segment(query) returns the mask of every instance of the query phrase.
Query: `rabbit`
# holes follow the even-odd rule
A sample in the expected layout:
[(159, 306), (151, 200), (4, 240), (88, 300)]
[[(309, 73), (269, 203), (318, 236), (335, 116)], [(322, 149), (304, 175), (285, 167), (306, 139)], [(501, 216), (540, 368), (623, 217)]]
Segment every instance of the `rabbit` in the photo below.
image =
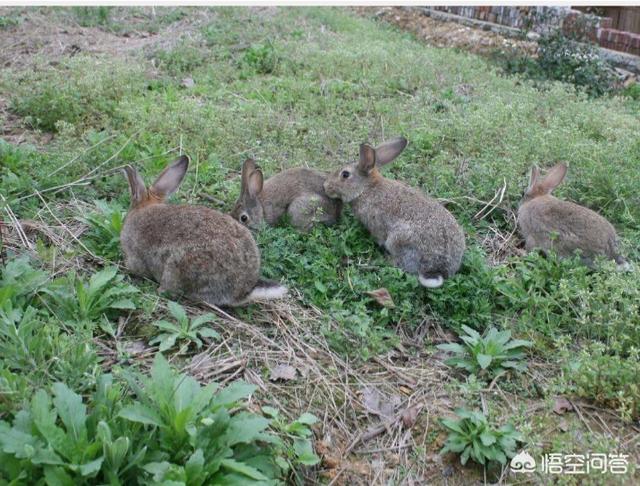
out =
[(331, 199), (324, 193), (323, 184), (327, 175), (317, 170), (305, 168), (292, 168), (279, 173), (264, 181), (262, 171), (251, 158), (244, 162), (242, 169), (241, 193), (231, 213), (232, 217), (252, 229), (257, 229), (265, 222), (270, 225), (275, 225), (284, 214), (288, 214), (292, 225), (301, 231), (309, 231), (316, 222), (331, 224), (335, 223), (340, 214), (342, 205), (340, 201)]
[(124, 222), (121, 234), (121, 243), (127, 269), (135, 274), (155, 280), (160, 284), (159, 291), (182, 295), (216, 305), (241, 305), (257, 300), (281, 298), (288, 292), (285, 286), (260, 278), (260, 252), (249, 230), (227, 215), (206, 207), (187, 205), (169, 205), (164, 202), (178, 187), (185, 176), (189, 163), (188, 156), (181, 156), (164, 170), (150, 188), (146, 188), (138, 171), (129, 165), (124, 167), (131, 193), (131, 206)]
[(581, 250), (583, 262), (589, 266), (593, 266), (593, 259), (599, 255), (615, 260), (621, 269), (630, 269), (629, 263), (619, 254), (617, 234), (613, 226), (604, 218), (592, 210), (574, 203), (558, 199), (550, 194), (563, 180), (567, 171), (567, 166), (563, 163), (559, 163), (549, 170), (545, 178), (540, 180), (538, 167), (532, 166), (529, 185), (519, 206), (517, 219), (520, 231), (525, 240), (525, 248), (528, 252), (538, 248), (545, 252), (552, 250), (561, 258), (571, 256), (575, 250)]
[(374, 148), (368, 144), (361, 144), (359, 162), (345, 166), (328, 176), (324, 184), (325, 191), (329, 197), (338, 197), (345, 203), (350, 203), (354, 213), (381, 246), (387, 250), (396, 266), (411, 274), (417, 274), (420, 284), (428, 288), (440, 287), (445, 279), (455, 274), (460, 267), (465, 247), (465, 237), (464, 232), (451, 213), (435, 200), (426, 196), (419, 190), (399, 181), (383, 178), (378, 169), (396, 158), (406, 148), (407, 140), (401, 136)]

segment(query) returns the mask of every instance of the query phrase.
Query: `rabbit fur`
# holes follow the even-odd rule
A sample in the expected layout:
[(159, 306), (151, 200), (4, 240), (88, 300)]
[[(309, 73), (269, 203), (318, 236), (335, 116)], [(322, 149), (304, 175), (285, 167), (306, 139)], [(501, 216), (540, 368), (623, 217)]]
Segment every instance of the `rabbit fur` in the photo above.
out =
[(216, 305), (239, 305), (256, 300), (284, 297), (287, 291), (284, 286), (260, 278), (260, 253), (251, 233), (232, 218), (213, 209), (200, 206), (166, 204), (166, 199), (178, 188), (188, 168), (189, 158), (182, 156), (164, 170), (148, 190), (139, 173), (131, 166), (124, 167), (131, 193), (131, 207), (125, 219), (121, 235), (121, 241), (126, 266), (132, 273), (155, 280), (160, 284), (159, 291), (182, 295)]
[(347, 165), (328, 176), (324, 184), (325, 192), (331, 197), (337, 197), (346, 203), (350, 203), (355, 216), (361, 221), (378, 243), (389, 252), (395, 265), (412, 274), (417, 274), (420, 283), (426, 287), (440, 287), (445, 279), (455, 274), (460, 267), (465, 247), (464, 232), (451, 213), (435, 200), (424, 195), (421, 191), (402, 182), (384, 178), (377, 169), (393, 160), (406, 148), (407, 140), (401, 136), (374, 148), (367, 144), (361, 144), (359, 162)]
[(241, 223), (253, 229), (259, 228), (265, 221), (268, 225), (275, 225), (285, 213), (289, 215), (291, 224), (299, 230), (308, 231), (317, 222), (332, 224), (336, 222), (341, 210), (341, 202), (330, 198), (325, 194), (323, 186), (326, 174), (316, 170), (305, 168), (294, 168), (286, 170), (275, 175), (263, 182), (263, 175), (261, 170), (251, 158), (244, 162), (242, 169), (241, 193), (231, 213), (232, 217)]
[(626, 269), (630, 266), (620, 254), (617, 234), (611, 223), (594, 211), (583, 206), (556, 198), (551, 193), (563, 180), (567, 172), (567, 166), (563, 163), (558, 163), (549, 170), (545, 178), (541, 179), (538, 167), (533, 166), (531, 170), (530, 181), (518, 210), (518, 225), (525, 242), (525, 247), (528, 252), (538, 248), (544, 252), (552, 250), (560, 257), (569, 257), (577, 250), (581, 250), (583, 262), (591, 267), (595, 257), (602, 256), (615, 260), (621, 268)]

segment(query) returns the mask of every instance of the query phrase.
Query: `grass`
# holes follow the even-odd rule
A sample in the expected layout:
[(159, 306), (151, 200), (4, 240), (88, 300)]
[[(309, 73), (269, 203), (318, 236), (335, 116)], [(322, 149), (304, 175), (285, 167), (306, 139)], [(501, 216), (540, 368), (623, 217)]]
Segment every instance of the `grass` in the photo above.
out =
[[(600, 271), (590, 271), (574, 261), (521, 255), (513, 218), (531, 165), (549, 166), (561, 159), (570, 163), (568, 179), (557, 191), (558, 195), (596, 209), (618, 228), (625, 254), (634, 262), (640, 255), (638, 106), (622, 96), (591, 99), (562, 83), (537, 84), (501, 74), (485, 60), (467, 53), (428, 47), (409, 35), (340, 9), (316, 8), (294, 9), (163, 9), (154, 17), (148, 10), (55, 9), (55, 21), (65, 26), (70, 22), (123, 35), (139, 20), (146, 31), (159, 33), (159, 43), (128, 54), (61, 56), (52, 67), (49, 59), (38, 59), (33, 70), (10, 67), (0, 72), (0, 96), (28, 130), (56, 132), (47, 146), (0, 142), (0, 192), (17, 217), (58, 228), (60, 219), (79, 235), (77, 242), (67, 232), (37, 235), (31, 263), (47, 280), (42, 293), (16, 277), (16, 293), (5, 299), (22, 313), (9, 322), (20, 332), (17, 338), (1, 338), (0, 386), (1, 420), (10, 420), (42, 388), (61, 380), (78, 393), (91, 393), (108, 361), (127, 368), (137, 363), (131, 342), (148, 341), (157, 333), (152, 323), (167, 318), (166, 304), (156, 296), (154, 284), (118, 274), (109, 285), (137, 287), (132, 311), (86, 294), (100, 267), (123, 264), (117, 241), (123, 209), (130, 203), (125, 179), (117, 167), (133, 162), (149, 181), (181, 150), (192, 156), (192, 166), (174, 202), (209, 204), (228, 211), (238, 194), (241, 162), (253, 155), (268, 176), (286, 168), (304, 165), (330, 170), (354, 159), (361, 141), (377, 142), (401, 134), (411, 142), (405, 152), (384, 174), (405, 181), (442, 200), (466, 229), (468, 249), (460, 273), (438, 290), (426, 291), (411, 277), (394, 268), (348, 210), (336, 227), (318, 227), (308, 234), (299, 234), (286, 224), (257, 233), (265, 276), (284, 280), (294, 291), (292, 318), (304, 322), (311, 340), (326, 340), (335, 358), (364, 366), (402, 350), (416, 359), (436, 352), (423, 330), (436, 329), (459, 334), (465, 325), (482, 333), (494, 327), (535, 343), (529, 351), (532, 371), (501, 379), (500, 387), (513, 393), (513, 400), (548, 399), (555, 393), (576, 394), (605, 408), (621, 420), (637, 420), (638, 389), (632, 385), (640, 333), (640, 272), (618, 273), (605, 261)], [(478, 404), (487, 382), (458, 382), (452, 369), (445, 376), (451, 395)], [(274, 325), (271, 314), (253, 306), (233, 311), (232, 317), (249, 323)], [(517, 423), (530, 447), (538, 443), (546, 425), (526, 416)], [(590, 442), (556, 435), (553, 449), (588, 450)], [(590, 384), (600, 365), (620, 371), (618, 380)], [(503, 425), (515, 412), (494, 397), (489, 407)], [(385, 287), (396, 305), (382, 308), (367, 292)], [(17, 237), (5, 241), (5, 259), (26, 251)], [(482, 208), (505, 185), (503, 201), (489, 214)], [(584, 366), (558, 376), (578, 352)], [(176, 36), (166, 28), (185, 21), (190, 35)], [(105, 338), (117, 349), (107, 359), (98, 343)], [(407, 350), (406, 336), (418, 336), (418, 349)], [(407, 458), (408, 478), (422, 467)], [(350, 401), (336, 392), (337, 407), (349, 407)], [(178, 366), (189, 366), (184, 356), (174, 355)], [(193, 78), (194, 86), (182, 86), (185, 77)], [(542, 377), (543, 383), (531, 384), (531, 376)], [(316, 398), (308, 406), (323, 408)]]

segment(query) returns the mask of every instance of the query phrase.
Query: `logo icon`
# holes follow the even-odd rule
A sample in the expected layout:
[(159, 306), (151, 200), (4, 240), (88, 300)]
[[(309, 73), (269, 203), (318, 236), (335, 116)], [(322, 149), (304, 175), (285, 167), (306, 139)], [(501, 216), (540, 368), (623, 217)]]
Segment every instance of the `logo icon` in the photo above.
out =
[(531, 473), (535, 471), (536, 467), (536, 462), (532, 456), (526, 451), (522, 451), (511, 459), (510, 464), (511, 471), (515, 473)]

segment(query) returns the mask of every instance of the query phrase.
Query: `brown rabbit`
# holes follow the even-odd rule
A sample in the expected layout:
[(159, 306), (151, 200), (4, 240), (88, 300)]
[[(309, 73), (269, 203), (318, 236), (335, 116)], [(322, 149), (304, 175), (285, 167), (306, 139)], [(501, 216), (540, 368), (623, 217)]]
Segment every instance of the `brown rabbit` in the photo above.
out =
[(380, 245), (385, 247), (398, 267), (409, 273), (418, 275), (419, 282), (426, 287), (440, 287), (445, 279), (458, 272), (465, 248), (465, 237), (462, 229), (450, 212), (435, 200), (427, 197), (419, 190), (401, 182), (384, 178), (377, 169), (393, 160), (404, 150), (407, 143), (405, 138), (399, 137), (374, 148), (367, 144), (360, 145), (360, 162), (345, 166), (329, 176), (324, 185), (326, 193), (331, 197), (339, 197), (343, 202), (351, 204), (355, 216), (364, 224)]
[(133, 273), (152, 279), (160, 283), (159, 291), (186, 295), (187, 297), (217, 305), (240, 305), (254, 300), (284, 297), (287, 289), (279, 284), (259, 278), (260, 266), (260, 253), (249, 231), (230, 217), (210, 208), (186, 205), (169, 205), (164, 202), (179, 186), (188, 168), (189, 158), (183, 155), (164, 170), (148, 190), (139, 174), (132, 166), (126, 166), (125, 171), (131, 191), (131, 207), (126, 217), (121, 234), (121, 243), (127, 268)]
[(332, 224), (336, 222), (341, 210), (341, 201), (331, 199), (324, 193), (323, 184), (327, 175), (319, 171), (306, 168), (295, 168), (284, 171), (275, 175), (263, 182), (263, 175), (261, 170), (251, 158), (244, 162), (242, 169), (241, 193), (231, 214), (235, 219), (251, 228), (257, 228), (264, 222), (274, 226), (285, 213), (290, 216), (291, 224), (300, 230), (307, 231), (317, 222)]
[(604, 218), (590, 209), (570, 202), (558, 199), (550, 194), (563, 180), (567, 171), (567, 166), (561, 162), (550, 169), (546, 177), (540, 181), (539, 170), (536, 166), (532, 167), (529, 185), (518, 210), (518, 224), (525, 241), (526, 250), (540, 249), (544, 251), (553, 250), (561, 257), (571, 256), (575, 250), (581, 250), (583, 261), (590, 266), (596, 256), (601, 255), (615, 260), (621, 267), (628, 268), (628, 265), (618, 252), (618, 239), (614, 227)]

